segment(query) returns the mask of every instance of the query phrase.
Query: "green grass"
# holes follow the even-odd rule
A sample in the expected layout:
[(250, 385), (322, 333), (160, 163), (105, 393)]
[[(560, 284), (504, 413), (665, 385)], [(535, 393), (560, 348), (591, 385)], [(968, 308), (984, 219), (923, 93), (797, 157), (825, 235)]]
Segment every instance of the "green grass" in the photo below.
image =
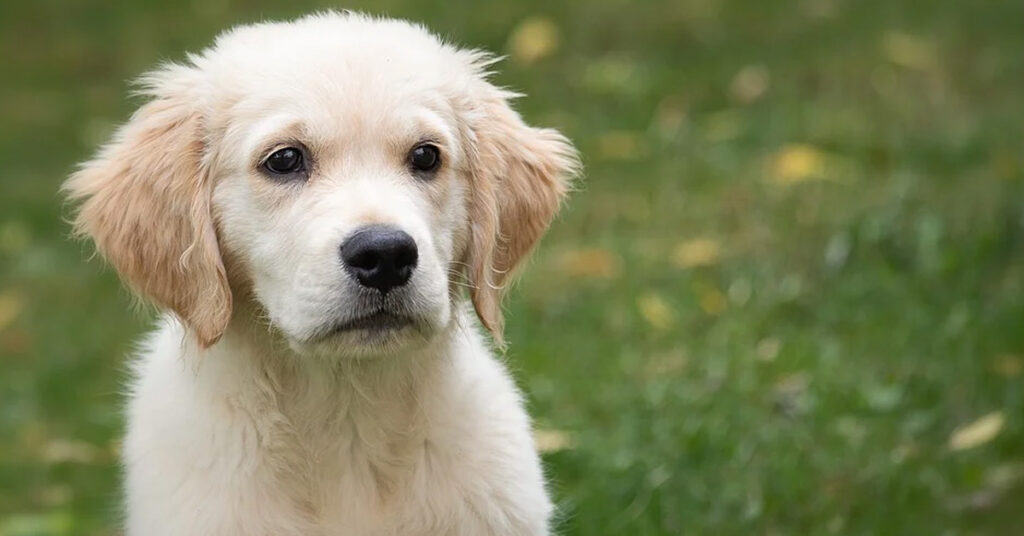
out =
[[(561, 534), (1019, 534), (1024, 523), (1024, 390), (1019, 368), (1024, 360), (1024, 8), (1019, 2), (811, 0), (792, 2), (686, 0), (469, 3), (457, 1), (385, 0), (344, 6), (421, 20), (457, 42), (504, 52), (513, 29), (531, 16), (553, 21), (560, 40), (551, 55), (531, 63), (505, 61), (499, 81), (531, 95), (518, 105), (531, 122), (561, 128), (578, 144), (587, 166), (586, 176), (509, 301), (509, 357), (539, 426), (569, 436), (569, 447), (544, 455), (561, 514)], [(53, 1), (0, 3), (0, 535), (115, 534), (118, 503), (116, 458), (125, 355), (148, 321), (130, 312), (128, 296), (86, 246), (69, 242), (57, 185), (135, 106), (126, 81), (160, 60), (181, 58), (233, 23), (291, 16), (334, 4), (311, 2), (109, 2)], [(995, 411), (1006, 419), (998, 434), (972, 449), (949, 449), (953, 430)], [(702, 264), (686, 263), (686, 244), (707, 254)]]

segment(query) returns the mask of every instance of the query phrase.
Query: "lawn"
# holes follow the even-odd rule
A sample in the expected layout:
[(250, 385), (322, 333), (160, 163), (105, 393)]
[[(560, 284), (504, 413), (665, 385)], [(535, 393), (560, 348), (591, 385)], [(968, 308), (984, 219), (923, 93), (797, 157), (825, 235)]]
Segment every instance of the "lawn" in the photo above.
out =
[(586, 175), (512, 294), (508, 307), (508, 363), (530, 400), (559, 512), (558, 533), (565, 535), (756, 534), (1024, 534), (1024, 4), (1015, 1), (747, 0), (424, 2), (405, 0), (322, 2), (120, 0), (103, 2), (41, 0), (0, 5), (0, 536), (117, 534), (117, 457), (126, 356), (149, 321), (85, 244), (68, 241), (67, 210), (56, 192), (61, 180), (137, 106), (127, 81), (162, 59), (180, 59), (230, 24), (297, 15), (323, 7), (348, 7), (420, 20), (456, 42), (508, 54), (497, 80), (529, 95), (518, 106), (530, 122), (561, 128), (583, 153)]

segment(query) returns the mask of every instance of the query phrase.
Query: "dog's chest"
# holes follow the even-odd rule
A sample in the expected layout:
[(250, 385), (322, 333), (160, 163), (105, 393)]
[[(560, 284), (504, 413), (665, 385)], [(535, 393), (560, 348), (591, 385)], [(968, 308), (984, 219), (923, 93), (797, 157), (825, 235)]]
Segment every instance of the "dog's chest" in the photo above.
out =
[[(526, 417), (513, 386), (497, 364), (484, 356), (458, 362), (437, 375), (417, 374), (413, 383), (395, 383), (392, 389), (338, 389), (325, 379), (322, 386), (311, 379), (302, 383), (250, 373), (243, 383), (234, 362), (229, 373), (198, 378), (181, 364), (173, 346), (164, 354), (150, 355), (131, 401), (124, 453), (128, 507), (127, 534), (142, 536), (322, 536), (543, 535), (550, 510)], [(206, 360), (212, 368), (232, 356)]]
[(325, 536), (339, 534), (392, 535), (439, 534), (448, 532), (441, 527), (448, 520), (458, 518), (472, 499), (465, 494), (462, 476), (466, 471), (456, 463), (432, 463), (427, 461), (451, 457), (433, 452), (431, 447), (421, 444), (415, 452), (409, 452), (407, 457), (364, 452), (360, 446), (331, 460), (322, 460), (311, 468), (313, 474), (309, 481), (311, 516)]
[[(275, 436), (278, 440), (268, 442), (260, 453), (263, 482), (273, 482), (272, 490), (285, 495), (278, 502), (293, 510), (293, 514), (305, 518), (324, 536), (338, 534), (392, 535), (441, 534), (449, 531), (443, 526), (452, 519), (464, 517), (472, 500), (470, 487), (487, 476), (472, 472), (471, 457), (458, 455), (461, 450), (471, 450), (472, 437), (464, 437), (454, 442), (448, 430), (436, 430), (437, 419), (426, 419), (418, 406), (391, 400), (375, 406), (374, 412), (344, 411), (325, 416), (318, 422), (309, 422), (309, 409), (301, 408), (302, 422), (287, 415), (276, 415), (266, 437)], [(339, 403), (341, 410), (353, 408)]]

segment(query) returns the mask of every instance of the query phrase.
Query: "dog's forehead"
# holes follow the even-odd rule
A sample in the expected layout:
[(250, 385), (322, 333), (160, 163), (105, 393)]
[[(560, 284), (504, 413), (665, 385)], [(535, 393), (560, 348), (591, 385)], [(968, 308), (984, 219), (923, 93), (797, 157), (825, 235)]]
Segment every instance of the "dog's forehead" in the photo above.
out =
[(290, 23), (263, 24), (246, 27), (221, 36), (213, 47), (204, 54), (201, 64), (214, 86), (214, 100), (221, 100), (219, 109), (230, 108), (229, 117), (236, 119), (265, 117), (268, 113), (285, 113), (305, 120), (312, 127), (333, 128), (332, 124), (341, 122), (347, 129), (355, 126), (393, 128), (396, 119), (429, 111), (440, 117), (450, 117), (452, 97), (458, 93), (467, 75), (473, 72), (466, 55), (443, 43), (420, 27), (400, 22), (335, 17), (324, 19), (312, 18)]
[(465, 73), (467, 66), (458, 50), (443, 43), (421, 27), (402, 22), (350, 17), (313, 18), (291, 22), (247, 26), (222, 35), (204, 55), (209, 72), (222, 84), (241, 84), (250, 91), (280, 89), (292, 92), (297, 89), (314, 88), (321, 94), (331, 94), (333, 89), (380, 91), (386, 87), (389, 94), (403, 91), (411, 93), (447, 85)]

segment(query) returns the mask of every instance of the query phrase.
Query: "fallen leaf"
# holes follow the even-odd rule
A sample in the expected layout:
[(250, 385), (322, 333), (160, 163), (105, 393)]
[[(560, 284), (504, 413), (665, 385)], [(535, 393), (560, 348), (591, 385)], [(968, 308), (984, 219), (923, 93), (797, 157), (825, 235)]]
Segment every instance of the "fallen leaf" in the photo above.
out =
[(1007, 492), (1015, 488), (1024, 477), (1024, 465), (1016, 461), (998, 465), (987, 470), (984, 475), (979, 489), (963, 495), (953, 496), (946, 500), (946, 506), (951, 510), (977, 512), (988, 510), (997, 505), (1003, 500)]
[(655, 354), (645, 361), (643, 368), (643, 373), (645, 377), (654, 379), (669, 376), (673, 376), (685, 370), (688, 363), (688, 358), (685, 350), (678, 348), (665, 353)]
[(563, 430), (538, 428), (534, 430), (533, 434), (535, 443), (538, 450), (543, 453), (551, 453), (571, 449), (575, 447), (575, 440), (571, 434)]
[(650, 220), (652, 212), (651, 202), (643, 196), (638, 195), (616, 194), (612, 209), (608, 213), (612, 215), (619, 214), (626, 219), (635, 223), (645, 223)]
[(49, 442), (45, 447), (43, 454), (43, 458), (50, 463), (77, 463), (86, 464), (95, 462), (103, 456), (103, 451), (99, 447), (82, 441), (74, 440), (57, 439)]
[(904, 393), (904, 387), (897, 383), (887, 385), (867, 385), (862, 387), (861, 394), (869, 407), (876, 411), (883, 412), (890, 411), (898, 407), (903, 399)]
[(607, 279), (617, 278), (621, 270), (621, 260), (616, 254), (604, 249), (582, 249), (565, 252), (559, 260), (559, 269), (568, 276)]
[(802, 393), (807, 390), (810, 382), (810, 378), (808, 374), (804, 372), (788, 374), (783, 376), (777, 380), (774, 386), (775, 393), (791, 395)]
[(882, 43), (883, 52), (889, 61), (902, 67), (924, 71), (935, 71), (939, 69), (939, 58), (934, 43), (919, 37), (899, 32), (889, 32), (884, 37)]
[(675, 315), (671, 307), (659, 296), (655, 294), (648, 294), (637, 299), (637, 306), (642, 317), (652, 326), (657, 329), (662, 330), (668, 329), (674, 323)]
[(990, 174), (1004, 181), (1011, 181), (1020, 180), (1024, 174), (1020, 173), (1024, 166), (1024, 162), (1021, 157), (1017, 152), (1008, 150), (996, 150), (990, 159), (989, 164)]
[(987, 471), (984, 479), (985, 485), (1005, 489), (1009, 489), (1015, 486), (1019, 482), (1024, 479), (1024, 463), (1018, 462), (1010, 462), (995, 466)]
[(649, 147), (643, 136), (639, 133), (627, 131), (613, 131), (601, 135), (598, 139), (598, 148), (600, 156), (609, 160), (637, 160), (649, 155)]
[(800, 296), (804, 288), (804, 280), (799, 274), (789, 274), (784, 276), (777, 286), (777, 292), (780, 299), (785, 300), (793, 300)]
[(13, 328), (0, 332), (0, 353), (6, 353), (9, 355), (23, 354), (28, 352), (33, 346), (33, 335), (29, 330)]
[(664, 138), (670, 138), (679, 132), (682, 128), (686, 120), (686, 105), (684, 99), (677, 95), (671, 95), (663, 98), (659, 103), (656, 109), (652, 123), (656, 131)]
[(765, 362), (770, 362), (775, 360), (778, 355), (781, 348), (781, 343), (777, 338), (767, 337), (758, 342), (755, 353), (758, 360)]
[(743, 306), (749, 301), (753, 290), (749, 281), (746, 279), (741, 278), (734, 281), (730, 284), (727, 290), (727, 294), (730, 302), (737, 306)]
[(665, 464), (661, 464), (650, 471), (647, 476), (647, 485), (649, 489), (657, 489), (670, 480), (673, 474), (670, 468)]
[(1009, 378), (1014, 378), (1020, 375), (1024, 366), (1019, 356), (1011, 355), (1001, 355), (996, 358), (992, 364), (992, 370), (1002, 376)]
[(25, 249), (31, 241), (31, 235), (28, 226), (21, 221), (11, 220), (0, 225), (0, 251), (12, 254), (15, 254)]
[(851, 415), (838, 416), (834, 421), (835, 432), (847, 440), (850, 444), (859, 446), (867, 435), (868, 429), (867, 425), (860, 419)]
[(727, 304), (727, 300), (724, 294), (716, 288), (706, 288), (702, 287), (697, 290), (698, 304), (705, 313), (713, 316), (721, 314), (726, 308)]
[(777, 183), (787, 185), (825, 177), (826, 155), (815, 147), (805, 144), (791, 144), (785, 146), (771, 158), (770, 172), (772, 180)]
[(1005, 418), (1002, 412), (997, 411), (985, 415), (970, 423), (954, 430), (949, 439), (949, 448), (954, 451), (960, 451), (975, 448), (991, 441), (1000, 433), (1005, 423)]
[(44, 504), (51, 507), (67, 504), (73, 497), (73, 487), (66, 485), (58, 484), (47, 486), (39, 491), (37, 499)]
[(716, 240), (708, 238), (697, 238), (679, 244), (675, 249), (672, 256), (673, 263), (676, 267), (685, 269), (700, 266), (712, 265), (718, 262), (721, 255), (721, 246)]
[(805, 414), (810, 410), (811, 399), (807, 396), (811, 377), (803, 371), (786, 375), (777, 380), (773, 388), (775, 404), (776, 409), (785, 415), (792, 417)]
[(897, 446), (890, 454), (890, 459), (895, 463), (900, 464), (917, 457), (920, 453), (920, 449), (915, 443), (904, 443)]
[(615, 54), (610, 54), (587, 63), (583, 75), (583, 83), (590, 91), (620, 95), (638, 92), (648, 85), (646, 78), (636, 60), (632, 57)]
[(835, 16), (838, 10), (838, 0), (804, 0), (803, 7), (808, 16), (813, 18), (826, 19)]
[(55, 510), (50, 512), (38, 513), (12, 513), (0, 519), (0, 534), (7, 535), (32, 535), (41, 534), (56, 535), (71, 534), (75, 526), (75, 519), (70, 512), (62, 510)]
[(730, 109), (713, 113), (707, 116), (702, 124), (702, 135), (710, 142), (725, 142), (739, 137), (743, 130), (743, 124), (742, 117), (738, 110)]
[(22, 302), (15, 296), (13, 292), (7, 291), (0, 295), (0, 329), (5, 328), (15, 321), (22, 311)]
[(549, 56), (555, 52), (559, 45), (559, 31), (554, 22), (549, 19), (541, 17), (531, 17), (521, 22), (512, 32), (509, 39), (507, 48), (512, 59), (525, 64), (530, 64)]
[(827, 531), (831, 534), (838, 534), (842, 533), (846, 526), (846, 519), (839, 515), (836, 515), (830, 519), (826, 525)]
[(100, 145), (110, 138), (117, 126), (116, 122), (110, 118), (94, 117), (86, 122), (80, 132), (79, 136), (82, 143), (88, 146), (96, 146)]
[(733, 78), (730, 84), (730, 93), (733, 98), (741, 103), (748, 104), (760, 98), (768, 90), (770, 78), (768, 70), (764, 66), (758, 65), (748, 65), (740, 70)]

